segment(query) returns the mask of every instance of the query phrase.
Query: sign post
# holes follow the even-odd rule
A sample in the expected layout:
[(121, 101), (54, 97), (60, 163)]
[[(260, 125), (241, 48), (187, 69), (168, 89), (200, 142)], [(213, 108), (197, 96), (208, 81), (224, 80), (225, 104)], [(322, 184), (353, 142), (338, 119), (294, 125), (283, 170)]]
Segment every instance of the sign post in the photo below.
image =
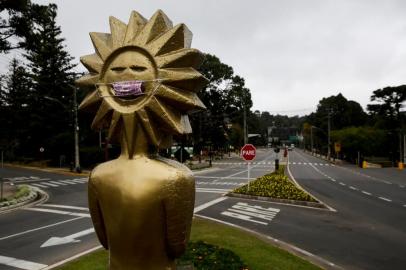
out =
[(251, 161), (255, 158), (256, 154), (256, 148), (251, 144), (245, 144), (241, 149), (241, 155), (244, 160), (247, 161), (247, 180), (248, 188), (247, 190), (249, 191), (250, 173), (250, 161)]

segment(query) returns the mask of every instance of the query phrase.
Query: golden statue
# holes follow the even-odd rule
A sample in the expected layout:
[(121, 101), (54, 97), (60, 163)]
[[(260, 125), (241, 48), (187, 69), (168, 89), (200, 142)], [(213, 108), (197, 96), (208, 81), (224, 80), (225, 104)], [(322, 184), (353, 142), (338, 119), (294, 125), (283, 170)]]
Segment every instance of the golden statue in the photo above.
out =
[(206, 108), (195, 94), (208, 82), (196, 69), (203, 62), (203, 56), (197, 49), (190, 49), (192, 34), (183, 23), (174, 27), (169, 19), (162, 11), (158, 10), (149, 21), (136, 12), (133, 11), (127, 25), (114, 17), (110, 17), (111, 34), (101, 33), (89, 33), (96, 53), (82, 57), (81, 61), (90, 73), (75, 81), (79, 85), (97, 87), (81, 103), (80, 108), (97, 112), (92, 125), (94, 129), (108, 128), (108, 141), (117, 140), (121, 145), (121, 155), (117, 159), (98, 165), (91, 173), (88, 188), (90, 214), (98, 237), (101, 243), (110, 253), (109, 269), (175, 269), (175, 259), (183, 253), (188, 242), (194, 206), (195, 188), (194, 178), (191, 171), (180, 163), (157, 156), (157, 149), (171, 147), (172, 135), (192, 133), (187, 112)]

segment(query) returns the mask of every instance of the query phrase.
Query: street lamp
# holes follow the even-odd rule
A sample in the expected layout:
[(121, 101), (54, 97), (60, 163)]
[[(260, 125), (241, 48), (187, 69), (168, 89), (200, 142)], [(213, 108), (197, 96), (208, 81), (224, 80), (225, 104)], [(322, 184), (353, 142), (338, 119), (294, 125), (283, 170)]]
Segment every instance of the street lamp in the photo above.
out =
[[(78, 116), (77, 95), (77, 91), (76, 87), (69, 85), (72, 88), (73, 92), (73, 102), (74, 122), (74, 156), (75, 160), (74, 165), (74, 171), (80, 173), (81, 171), (79, 155), (79, 133)], [(45, 96), (46, 99), (59, 103), (64, 108), (67, 110), (66, 105), (57, 99), (47, 96)]]

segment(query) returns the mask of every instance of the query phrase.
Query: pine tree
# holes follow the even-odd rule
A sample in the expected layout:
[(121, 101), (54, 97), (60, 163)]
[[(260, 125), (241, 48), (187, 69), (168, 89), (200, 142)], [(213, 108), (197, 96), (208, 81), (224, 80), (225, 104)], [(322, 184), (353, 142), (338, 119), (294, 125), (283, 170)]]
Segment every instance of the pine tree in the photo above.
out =
[(32, 154), (38, 154), (39, 147), (44, 147), (46, 151), (43, 157), (53, 158), (56, 159), (60, 154), (69, 155), (72, 148), (72, 95), (73, 91), (72, 86), (75, 78), (72, 69), (76, 66), (71, 63), (73, 58), (68, 54), (63, 43), (64, 39), (60, 37), (61, 33), (60, 27), (56, 25), (57, 7), (54, 3), (44, 7), (33, 4), (32, 8), (38, 16), (34, 18), (34, 26), (27, 40), (25, 57), (28, 61), (27, 65), (32, 79), (32, 95), (30, 107), (31, 109), (31, 115), (29, 127), (32, 132), (30, 149)]
[(13, 59), (10, 64), (9, 68), (10, 72), (4, 77), (4, 82), (2, 94), (2, 126), (3, 131), (0, 136), (2, 140), (2, 148), (8, 150), (8, 154), (14, 156), (23, 148), (27, 141), (27, 137), (29, 137), (30, 131), (27, 127), (26, 123), (30, 116), (30, 109), (28, 106), (31, 96), (31, 81), (25, 69), (17, 59)]

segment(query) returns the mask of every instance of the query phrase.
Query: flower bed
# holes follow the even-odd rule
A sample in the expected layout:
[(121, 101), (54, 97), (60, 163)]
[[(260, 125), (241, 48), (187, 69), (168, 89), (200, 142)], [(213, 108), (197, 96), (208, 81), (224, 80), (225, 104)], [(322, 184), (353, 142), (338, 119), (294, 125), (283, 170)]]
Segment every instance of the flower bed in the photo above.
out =
[(250, 182), (249, 185), (245, 185), (238, 188), (233, 191), (233, 193), (255, 196), (268, 197), (276, 199), (289, 200), (301, 201), (312, 202), (317, 202), (316, 200), (304, 191), (296, 186), (284, 173), (284, 166), (280, 166), (279, 171), (268, 174), (258, 178), (255, 180)]
[(218, 246), (206, 243), (202, 241), (198, 241), (196, 242), (189, 242), (188, 247), (185, 254), (178, 260), (178, 268), (182, 268), (182, 265), (188, 265), (193, 264), (195, 270), (201, 270), (206, 269), (217, 270), (223, 269), (232, 270), (243, 270), (248, 269), (238, 255), (231, 251), (227, 249), (222, 248)]

